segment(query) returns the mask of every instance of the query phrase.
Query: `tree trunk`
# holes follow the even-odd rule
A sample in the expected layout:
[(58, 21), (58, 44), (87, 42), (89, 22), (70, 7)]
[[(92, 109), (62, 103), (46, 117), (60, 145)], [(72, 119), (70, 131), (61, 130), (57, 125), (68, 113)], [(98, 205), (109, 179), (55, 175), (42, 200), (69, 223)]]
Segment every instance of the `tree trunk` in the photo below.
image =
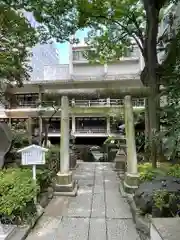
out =
[(151, 96), (148, 98), (149, 114), (150, 132), (149, 137), (150, 153), (150, 157), (152, 164), (152, 165), (155, 169), (157, 166), (157, 149), (158, 151), (157, 144), (156, 135), (158, 130), (157, 113), (157, 105), (156, 101), (157, 93), (156, 86), (154, 86), (153, 88), (152, 86)]
[(146, 13), (147, 22), (146, 26), (145, 47), (144, 45), (145, 52), (144, 57), (145, 55), (145, 65), (147, 69), (148, 80), (147, 83), (148, 87), (150, 87), (150, 96), (148, 97), (149, 119), (149, 126), (151, 130), (149, 136), (151, 156), (152, 165), (155, 169), (157, 166), (157, 145), (156, 136), (158, 129), (158, 119), (157, 110), (158, 103), (157, 99), (159, 91), (159, 84), (157, 80), (157, 73), (156, 75), (158, 62), (157, 57), (157, 36), (158, 32), (159, 14), (159, 10), (161, 9), (158, 9), (157, 4), (155, 0), (150, 1), (144, 0), (144, 6)]
[(145, 156), (144, 154), (145, 160), (147, 163), (149, 160), (149, 143), (150, 135), (149, 137), (150, 133), (151, 129), (150, 130), (149, 115), (149, 111), (148, 100), (146, 97), (145, 102), (145, 150), (144, 148), (145, 152)]

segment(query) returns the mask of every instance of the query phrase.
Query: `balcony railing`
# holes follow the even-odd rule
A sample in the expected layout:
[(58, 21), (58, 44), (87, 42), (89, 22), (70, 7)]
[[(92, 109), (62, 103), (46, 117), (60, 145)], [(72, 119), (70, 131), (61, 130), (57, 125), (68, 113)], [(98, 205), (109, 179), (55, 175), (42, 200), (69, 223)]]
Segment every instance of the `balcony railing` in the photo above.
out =
[[(106, 128), (90, 128), (90, 127), (86, 129), (78, 128), (75, 129), (75, 133), (74, 131), (73, 133), (71, 129), (70, 132), (71, 135), (81, 134), (85, 135), (83, 134), (102, 134), (109, 135), (114, 134), (123, 135), (123, 133), (117, 130), (111, 129), (108, 133)], [(49, 129), (48, 134), (59, 134), (59, 135), (61, 134), (61, 130), (59, 129)]]
[(88, 127), (90, 128), (82, 128), (84, 129), (80, 128), (77, 128), (75, 131), (75, 133), (88, 133), (86, 134), (90, 133), (88, 134), (93, 133), (107, 133), (107, 129), (105, 128), (92, 128)]
[[(123, 106), (124, 104), (124, 100), (122, 99), (101, 99), (97, 100), (70, 100), (69, 105), (69, 106), (76, 107), (114, 107)], [(18, 104), (14, 106), (11, 106), (12, 109), (17, 108), (36, 108), (40, 107), (45, 108), (56, 106), (60, 106), (60, 102), (59, 105), (57, 102), (53, 101), (43, 101), (41, 105), (34, 101), (24, 102), (23, 101)], [(133, 99), (132, 101), (133, 107), (143, 107), (145, 106), (145, 102), (144, 99)]]
[(30, 108), (35, 108), (37, 106), (37, 102), (33, 101), (22, 101), (18, 103), (16, 107), (17, 108), (27, 108), (25, 107)]

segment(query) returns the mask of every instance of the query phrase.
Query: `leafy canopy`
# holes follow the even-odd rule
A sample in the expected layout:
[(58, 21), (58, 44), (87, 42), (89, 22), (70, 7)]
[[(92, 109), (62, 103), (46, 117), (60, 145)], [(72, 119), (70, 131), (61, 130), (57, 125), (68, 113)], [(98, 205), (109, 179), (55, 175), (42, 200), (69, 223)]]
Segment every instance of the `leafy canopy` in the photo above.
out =
[(36, 34), (36, 30), (32, 28), (28, 22), (22, 14), (11, 9), (7, 7), (0, 5), (0, 36), (1, 40), (0, 49), (0, 78), (7, 82), (8, 83), (15, 81), (21, 86), (23, 79), (28, 79), (28, 74), (29, 70), (28, 61), (30, 56), (29, 53), (29, 49), (38, 42), (38, 35)]

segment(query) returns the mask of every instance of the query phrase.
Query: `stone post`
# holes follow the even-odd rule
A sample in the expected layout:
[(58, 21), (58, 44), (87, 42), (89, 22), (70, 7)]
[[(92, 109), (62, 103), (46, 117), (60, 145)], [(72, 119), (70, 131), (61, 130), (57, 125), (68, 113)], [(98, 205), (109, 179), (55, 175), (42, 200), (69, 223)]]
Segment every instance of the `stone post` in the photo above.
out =
[(109, 136), (111, 132), (110, 129), (110, 117), (108, 115), (107, 120), (107, 133)]
[(114, 170), (118, 172), (120, 177), (124, 177), (125, 169), (126, 158), (124, 152), (121, 148), (120, 146), (119, 149), (117, 153), (114, 162), (115, 160), (115, 166)]
[(75, 134), (76, 129), (75, 124), (75, 116), (72, 116), (72, 134)]
[(111, 103), (110, 98), (107, 98), (107, 106), (111, 107), (110, 106), (110, 101)]
[(69, 101), (67, 96), (62, 96), (61, 99), (61, 137), (60, 152), (60, 156), (61, 160), (60, 164), (61, 168), (61, 173), (69, 173)]
[(133, 108), (131, 98), (131, 96), (125, 96), (124, 102), (125, 108), (125, 130), (126, 134), (127, 154), (127, 171), (125, 175), (124, 186), (126, 191), (132, 193), (138, 186), (138, 180), (139, 178), (137, 166), (137, 156), (136, 151), (135, 136), (134, 121), (133, 112)]
[(57, 176), (57, 180), (55, 188), (55, 194), (58, 195), (71, 196), (75, 196), (77, 192), (77, 188), (73, 180), (72, 179), (72, 173), (69, 169), (70, 162), (69, 145), (69, 139), (70, 141), (69, 134), (69, 101), (67, 96), (62, 96), (61, 99), (61, 135), (60, 154), (60, 172), (58, 172)]

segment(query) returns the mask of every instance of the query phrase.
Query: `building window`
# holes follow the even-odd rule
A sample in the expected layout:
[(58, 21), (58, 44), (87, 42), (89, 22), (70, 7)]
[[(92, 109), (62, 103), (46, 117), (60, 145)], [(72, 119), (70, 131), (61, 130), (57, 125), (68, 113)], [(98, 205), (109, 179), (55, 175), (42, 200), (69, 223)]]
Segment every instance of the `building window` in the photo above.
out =
[(81, 51), (74, 51), (73, 54), (73, 60), (80, 60), (81, 58)]
[(86, 60), (86, 59), (83, 54), (85, 52), (83, 51), (73, 51), (73, 60), (76, 61)]

